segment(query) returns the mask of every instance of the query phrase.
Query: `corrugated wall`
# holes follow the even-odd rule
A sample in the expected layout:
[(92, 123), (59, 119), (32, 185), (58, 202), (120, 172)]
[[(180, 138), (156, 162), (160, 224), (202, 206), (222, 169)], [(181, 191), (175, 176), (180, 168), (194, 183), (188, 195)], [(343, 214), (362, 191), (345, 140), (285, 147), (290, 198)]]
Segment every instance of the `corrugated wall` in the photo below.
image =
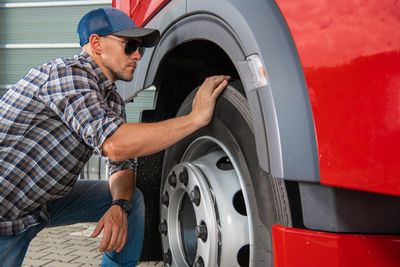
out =
[[(2, 0), (0, 3), (0, 97), (13, 84), (24, 75), (25, 75), (30, 68), (58, 57), (68, 57), (80, 52), (79, 40), (76, 30), (77, 25), (81, 17), (90, 10), (111, 5), (111, 0), (93, 0), (81, 1), (77, 0), (67, 1), (50, 1), (38, 0), (34, 1), (14, 0)], [(152, 108), (153, 104), (154, 91), (142, 91), (135, 100), (135, 102), (127, 104), (127, 118), (128, 122), (137, 122), (140, 116), (141, 110)], [(98, 172), (98, 168), (97, 164), (92, 164), (94, 168), (90, 167), (90, 172)]]

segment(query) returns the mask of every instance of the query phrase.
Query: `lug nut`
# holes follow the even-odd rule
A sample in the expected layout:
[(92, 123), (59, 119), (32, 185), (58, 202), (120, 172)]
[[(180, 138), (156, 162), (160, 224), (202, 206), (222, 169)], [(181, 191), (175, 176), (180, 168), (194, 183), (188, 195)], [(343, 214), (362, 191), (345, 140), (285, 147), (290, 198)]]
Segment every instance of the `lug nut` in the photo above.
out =
[(190, 198), (192, 202), (193, 203), (197, 206), (199, 206), (201, 198), (200, 196), (200, 192), (198, 187), (196, 186), (190, 193)]
[(168, 249), (169, 250), (165, 253), (164, 254), (164, 262), (167, 264), (171, 265), (172, 261), (172, 255), (170, 250)]
[(167, 228), (168, 230), (167, 225), (167, 224), (164, 220), (163, 222), (159, 224), (159, 232), (162, 234), (166, 235), (167, 233)]
[(161, 203), (164, 205), (168, 207), (169, 203), (169, 196), (167, 192), (165, 193), (161, 196)]
[(173, 187), (175, 187), (177, 182), (177, 180), (175, 172), (171, 172), (173, 173), (168, 177), (168, 183)]
[(206, 224), (203, 221), (201, 224), (196, 226), (195, 228), (195, 232), (196, 236), (204, 242), (206, 242), (208, 234), (208, 232)]
[(196, 267), (204, 267), (204, 260), (203, 262), (202, 257), (199, 257), (196, 261), (193, 266)]
[(182, 184), (183, 183), (186, 187), (188, 183), (188, 174), (186, 169), (184, 169), (179, 175), (179, 180)]

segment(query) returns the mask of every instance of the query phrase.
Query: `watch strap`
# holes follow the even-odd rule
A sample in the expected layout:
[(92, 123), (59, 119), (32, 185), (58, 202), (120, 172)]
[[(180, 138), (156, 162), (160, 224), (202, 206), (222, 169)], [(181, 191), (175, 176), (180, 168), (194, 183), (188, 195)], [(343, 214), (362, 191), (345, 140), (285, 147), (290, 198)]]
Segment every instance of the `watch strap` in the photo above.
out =
[(115, 205), (119, 205), (126, 214), (127, 212), (127, 215), (129, 215), (131, 211), (131, 206), (130, 201), (123, 199), (118, 199), (113, 201), (112, 200), (111, 206)]

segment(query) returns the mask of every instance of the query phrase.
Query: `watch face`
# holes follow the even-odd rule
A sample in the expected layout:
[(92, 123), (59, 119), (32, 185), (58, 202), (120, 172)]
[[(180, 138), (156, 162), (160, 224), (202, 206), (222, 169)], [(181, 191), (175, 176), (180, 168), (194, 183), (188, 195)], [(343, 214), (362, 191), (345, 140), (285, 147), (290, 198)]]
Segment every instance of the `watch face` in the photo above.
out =
[(128, 201), (124, 201), (122, 204), (122, 206), (123, 210), (125, 210), (128, 214), (131, 210), (131, 206), (129, 202)]
[(130, 202), (127, 200), (121, 199), (117, 199), (119, 200), (114, 200), (112, 203), (112, 205), (119, 205), (122, 209), (125, 212), (129, 215), (132, 209), (131, 206)]

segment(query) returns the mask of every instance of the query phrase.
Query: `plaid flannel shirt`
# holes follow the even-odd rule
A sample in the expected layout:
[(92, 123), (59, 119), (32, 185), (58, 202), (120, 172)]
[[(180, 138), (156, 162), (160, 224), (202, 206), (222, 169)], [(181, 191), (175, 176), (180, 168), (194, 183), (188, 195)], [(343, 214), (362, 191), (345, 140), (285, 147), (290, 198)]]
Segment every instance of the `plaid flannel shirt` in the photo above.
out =
[[(93, 153), (102, 155), (102, 145), (106, 138), (112, 135), (125, 120), (124, 102), (116, 90), (115, 85), (110, 82), (92, 58), (87, 53), (83, 52), (71, 58), (59, 58), (37, 67), (32, 68), (26, 75), (7, 91), (0, 101), (0, 235), (14, 235), (20, 233), (43, 220), (48, 221), (47, 204), (51, 201), (62, 197), (69, 193), (85, 164)], [(131, 160), (116, 162), (107, 160), (111, 174), (120, 170), (135, 168), (135, 162)]]

